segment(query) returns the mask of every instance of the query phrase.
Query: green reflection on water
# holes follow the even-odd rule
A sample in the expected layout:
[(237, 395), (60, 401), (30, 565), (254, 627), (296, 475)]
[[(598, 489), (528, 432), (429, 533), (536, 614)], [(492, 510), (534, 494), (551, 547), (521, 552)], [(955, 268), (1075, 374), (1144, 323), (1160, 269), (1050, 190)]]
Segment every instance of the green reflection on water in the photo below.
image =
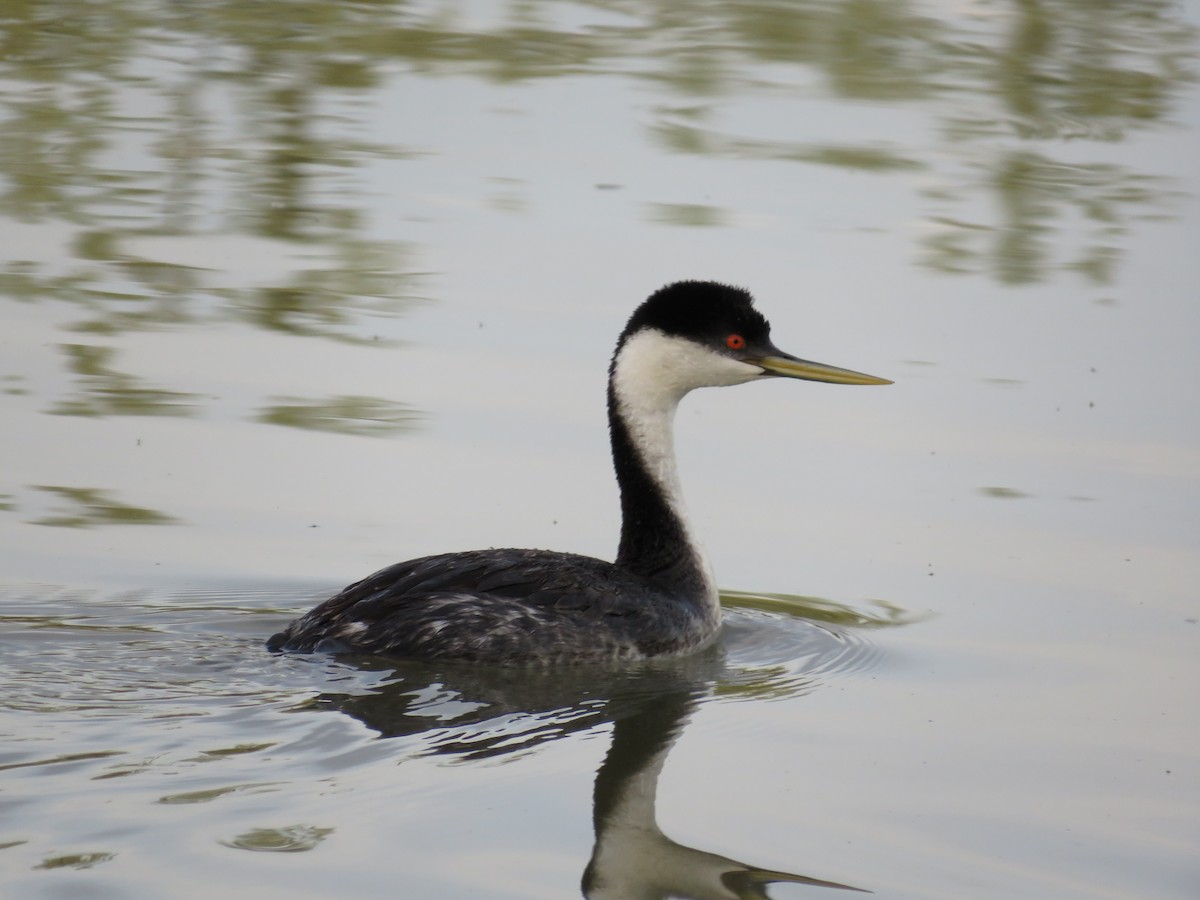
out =
[(751, 609), (848, 627), (893, 627), (911, 624), (920, 621), (922, 617), (888, 601), (877, 600), (869, 601), (874, 610), (868, 611), (849, 604), (818, 597), (773, 592), (761, 593), (722, 589), (720, 593), (722, 606), (735, 609)]
[(937, 62), (922, 50), (934, 43), (945, 27), (930, 16), (923, 15), (919, 4), (893, 0), (859, 0), (791, 3), (778, 0), (774, 2), (711, 4), (715, 9), (725, 7), (731, 26), (757, 58), (787, 62), (803, 60), (823, 69), (836, 93), (859, 99), (902, 99), (922, 96), (931, 90)]
[(26, 379), (19, 375), (6, 375), (0, 378), (0, 390), (5, 394), (12, 396), (22, 396), (29, 393), (28, 389), (22, 386), (22, 382)]
[[(1166, 217), (1177, 193), (1168, 179), (1138, 174), (1123, 166), (1107, 164), (1064, 164), (1040, 153), (1022, 150), (1004, 153), (973, 169), (980, 185), (995, 196), (998, 222), (962, 220), (950, 215), (935, 215), (929, 220), (936, 226), (924, 240), (924, 264), (947, 273), (988, 273), (1004, 284), (1019, 285), (1044, 281), (1056, 270), (1076, 271), (1096, 286), (1112, 283), (1122, 254), (1123, 239), (1135, 223)], [(1064, 252), (1057, 220), (1076, 219), (1082, 223), (1081, 248), (1071, 256), (1055, 259)], [(957, 190), (931, 189), (925, 195), (935, 203), (959, 203)]]
[(152, 509), (134, 506), (115, 500), (104, 491), (94, 488), (42, 485), (31, 485), (32, 489), (53, 494), (65, 508), (63, 512), (34, 520), (31, 524), (78, 528), (117, 524), (132, 525), (149, 525), (172, 524), (179, 521), (173, 517)]
[(156, 802), (163, 805), (188, 805), (213, 801), (229, 795), (245, 793), (255, 793), (272, 789), (276, 783), (265, 782), (230, 785), (216, 788), (184, 792), (162, 796)]
[(90, 853), (78, 853), (46, 858), (42, 862), (33, 868), (37, 869), (57, 869), (61, 868), (86, 869), (115, 858), (116, 854), (109, 852), (94, 852)]
[(61, 401), (50, 410), (53, 414), (81, 416), (101, 416), (122, 415), (185, 416), (194, 414), (196, 395), (141, 386), (136, 377), (110, 369), (107, 364), (117, 352), (112, 348), (92, 345), (69, 344), (60, 346), (68, 357), (70, 369), (78, 375), (79, 389), (74, 397)]
[(91, 752), (63, 754), (53, 757), (16, 763), (0, 764), (0, 771), (6, 771), (21, 768), (58, 765), (82, 761), (100, 759), (121, 755), (125, 751), (95, 751)]
[[(46, 235), (67, 245), (48, 259), (11, 259), (0, 273), (0, 292), (17, 301), (67, 301), (85, 311), (73, 330), (111, 335), (151, 328), (182, 328), (230, 318), (282, 333), (370, 342), (365, 320), (407, 309), (416, 276), (404, 270), (407, 255), (401, 244), (367, 239), (361, 186), (350, 177), (365, 160), (407, 156), (403, 147), (371, 145), (357, 134), (364, 111), (337, 101), (382, 83), (377, 70), (397, 53), (374, 40), (400, 10), (391, 4), (363, 7), (298, 2), (277, 18), (231, 6), (197, 17), (167, 4), (126, 5), (102, 2), (85, 30), (67, 4), (41, 4), (7, 9), (0, 76), (16, 87), (0, 96), (0, 213), (15, 221), (59, 225)], [(201, 399), (193, 395), (148, 389), (108, 366), (116, 350), (68, 346), (69, 365), (86, 379), (80, 395), (56, 403), (51, 412), (75, 415), (186, 415)], [(209, 242), (232, 235), (256, 239), (276, 273), (231, 276)], [(213, 269), (180, 262), (213, 260)]]
[(276, 746), (275, 742), (261, 742), (238, 744), (233, 746), (203, 751), (199, 761), (211, 759), (220, 759), (232, 756), (254, 753)]
[[(135, 6), (101, 0), (84, 23), (66, 3), (20, 4), (7, 11), (0, 73), (9, 87), (0, 97), (0, 214), (23, 224), (51, 225), (65, 246), (51, 260), (10, 259), (0, 273), (0, 292), (15, 301), (67, 301), (84, 310), (75, 330), (112, 335), (151, 328), (184, 328), (231, 319), (282, 334), (373, 343), (370, 319), (404, 313), (420, 284), (410, 245), (371, 239), (366, 164), (415, 156), (408, 146), (372, 144), (370, 96), (395, 82), (398, 62), (421, 78), (467, 75), (505, 84), (537, 79), (621, 76), (658, 90), (648, 137), (668, 152), (743, 160), (774, 160), (899, 176), (921, 171), (926, 184), (919, 261), (938, 272), (982, 275), (1013, 286), (1039, 282), (1065, 270), (1100, 285), (1114, 283), (1128, 233), (1141, 219), (1166, 213), (1173, 185), (1136, 169), (1085, 158), (1088, 143), (1109, 143), (1170, 121), (1182, 88), (1194, 80), (1196, 36), (1178, 5), (1166, 2), (1094, 4), (1070, 0), (991, 5), (978, 14), (902, 0), (595, 1), (583, 7), (558, 2), (509, 4), (488, 19), (452, 5), (290, 3), (285, 16), (264, 16), (255, 6), (223, 5), (197, 16), (180, 5), (150, 2)], [(718, 120), (748, 99), (770, 102), (799, 90), (863, 104), (926, 108), (941, 142), (920, 157), (886, 139), (845, 141), (829, 123), (792, 104), (791, 139), (741, 133)], [(107, 367), (113, 351), (68, 349), (69, 364), (93, 381), (52, 411), (76, 415), (188, 414), (198, 398), (147, 388)], [(274, 251), (284, 271), (233, 276), (217, 258), (210, 268), (180, 262), (212, 258), (211, 240), (233, 235)], [(738, 211), (680, 201), (651, 207), (653, 217), (672, 225), (731, 226)], [(513, 212), (527, 209), (524, 187), (493, 191), (483, 204)], [(1077, 216), (1085, 222), (1083, 241), (1056, 240)], [(409, 130), (418, 144), (425, 133), (418, 117)]]
[(391, 434), (412, 429), (419, 420), (418, 413), (407, 406), (380, 398), (361, 396), (336, 396), (323, 399), (306, 399), (293, 397), (275, 398), (276, 402), (262, 409), (256, 417), (261, 422), (298, 428), (366, 436)]
[(739, 159), (778, 160), (828, 165), (846, 169), (879, 172), (920, 170), (924, 166), (921, 162), (901, 155), (896, 151), (881, 145), (874, 146), (822, 143), (772, 141), (733, 137), (680, 122), (664, 121), (651, 126), (651, 135), (665, 148), (673, 151)]
[(824, 598), (782, 593), (763, 593), (721, 590), (721, 604), (724, 609), (763, 613), (786, 620), (799, 620), (816, 626), (802, 633), (828, 635), (839, 649), (837, 653), (808, 657), (802, 665), (796, 665), (798, 647), (784, 654), (782, 659), (761, 659), (750, 665), (729, 665), (726, 674), (714, 686), (714, 695), (726, 699), (749, 700), (774, 700), (808, 693), (821, 683), (827, 665), (834, 659), (836, 671), (854, 671), (870, 665), (875, 652), (873, 645), (856, 632), (863, 629), (905, 626), (927, 618), (886, 601), (870, 601), (865, 608)]
[(301, 824), (279, 828), (261, 828), (251, 830), (221, 843), (231, 848), (264, 852), (300, 852), (313, 849), (328, 835), (333, 833), (334, 829)]
[[(987, 15), (968, 19), (911, 3), (850, 2), (689, 3), (689, 25), (671, 19), (663, 41), (679, 48), (677, 63), (666, 53), (656, 76), (682, 95), (714, 97), (714, 102), (659, 112), (662, 118), (649, 129), (653, 139), (669, 152), (753, 159), (776, 159), (887, 173), (933, 168), (935, 185), (922, 189), (932, 229), (922, 229), (919, 262), (943, 273), (984, 275), (1014, 286), (1046, 281), (1060, 271), (1075, 272), (1097, 286), (1114, 283), (1126, 234), (1138, 221), (1169, 216), (1175, 185), (1129, 167), (1079, 159), (1079, 148), (1064, 152), (1064, 140), (1110, 143), (1169, 119), (1182, 88), (1195, 80), (1196, 33), (1174, 3), (1105, 4), (1101, 15), (1094, 4), (1069, 1), (998, 5)], [(927, 103), (944, 136), (936, 166), (880, 144), (841, 145), (827, 141), (768, 141), (701, 126), (722, 114), (720, 98), (745, 83), (745, 62), (758, 58), (823, 75), (828, 89), (839, 97), (897, 104)], [(713, 64), (704, 81), (690, 75), (693, 58), (705, 55)], [(1076, 214), (1086, 220), (1082, 242), (1069, 233)], [(776, 86), (768, 80), (757, 93), (767, 97)]]
[(984, 496), (999, 499), (1020, 499), (1032, 496), (1017, 489), (1000, 486), (979, 487), (978, 492)]
[(728, 214), (720, 207), (698, 204), (673, 204), (653, 203), (648, 205), (649, 216), (652, 221), (678, 226), (697, 227), (714, 227), (728, 224)]
[(296, 271), (283, 283), (256, 289), (226, 289), (217, 291), (228, 309), (236, 318), (273, 331), (302, 336), (317, 336), (373, 346), (382, 345), (373, 334), (363, 332), (364, 316), (393, 316), (404, 312), (413, 302), (410, 296), (397, 296), (397, 290), (413, 287), (417, 277), (399, 270), (404, 251), (400, 246), (354, 238), (343, 238), (328, 250), (333, 257), (325, 265)]

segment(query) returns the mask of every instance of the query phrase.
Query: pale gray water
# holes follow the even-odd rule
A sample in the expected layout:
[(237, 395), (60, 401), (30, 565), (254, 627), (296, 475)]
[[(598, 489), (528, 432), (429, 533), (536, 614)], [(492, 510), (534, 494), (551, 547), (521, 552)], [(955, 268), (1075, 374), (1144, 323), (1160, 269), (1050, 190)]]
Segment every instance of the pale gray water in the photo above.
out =
[[(214, 8), (148, 3), (17, 8), (4, 19), (0, 123), (0, 893), (17, 897), (567, 897), (635, 894), (701, 896), (739, 863), (794, 877), (767, 888), (770, 897), (837, 896), (828, 881), (898, 898), (1191, 898), (1200, 892), (1200, 561), (1200, 416), (1196, 416), (1200, 121), (1195, 4), (830, 3), (293, 5)], [(735, 599), (720, 647), (695, 659), (631, 672), (528, 678), (266, 655), (260, 640), (328, 592), (394, 560), (454, 549), (518, 544), (610, 556), (618, 524), (602, 414), (603, 371), (624, 317), (653, 288), (680, 277), (725, 279), (751, 288), (784, 350), (896, 379), (893, 387), (864, 389), (781, 383), (702, 393), (683, 405), (678, 437), (685, 490), (723, 586), (831, 598), (820, 603)]]

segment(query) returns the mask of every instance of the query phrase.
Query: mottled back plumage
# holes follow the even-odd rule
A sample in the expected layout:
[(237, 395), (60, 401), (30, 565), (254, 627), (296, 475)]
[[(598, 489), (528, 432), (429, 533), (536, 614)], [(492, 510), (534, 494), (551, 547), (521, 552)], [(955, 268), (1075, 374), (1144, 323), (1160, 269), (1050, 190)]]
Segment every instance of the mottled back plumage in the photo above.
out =
[(354, 652), (433, 660), (448, 659), (483, 662), (592, 662), (643, 657), (686, 651), (695, 641), (687, 624), (703, 613), (685, 596), (665, 603), (662, 588), (613, 564), (585, 556), (537, 550), (499, 549), (437, 555), (392, 565), (348, 587), (291, 624), (267, 644), (272, 650)]

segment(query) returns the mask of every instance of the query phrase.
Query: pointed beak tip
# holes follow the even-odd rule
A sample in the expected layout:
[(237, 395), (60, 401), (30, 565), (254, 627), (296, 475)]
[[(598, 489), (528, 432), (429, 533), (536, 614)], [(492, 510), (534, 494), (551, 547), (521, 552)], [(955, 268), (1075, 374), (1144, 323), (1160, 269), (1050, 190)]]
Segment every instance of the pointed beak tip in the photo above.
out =
[(870, 375), (852, 370), (789, 357), (776, 357), (772, 356), (754, 361), (766, 374), (828, 383), (854, 385), (885, 385), (894, 384), (892, 380)]

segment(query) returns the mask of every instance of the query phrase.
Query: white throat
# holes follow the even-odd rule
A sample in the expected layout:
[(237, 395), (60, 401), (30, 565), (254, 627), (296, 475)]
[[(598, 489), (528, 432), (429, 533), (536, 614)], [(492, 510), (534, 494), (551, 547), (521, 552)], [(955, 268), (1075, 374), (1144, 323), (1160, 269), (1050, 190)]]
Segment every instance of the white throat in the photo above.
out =
[(689, 392), (697, 387), (739, 384), (765, 375), (761, 368), (713, 352), (690, 340), (671, 336), (653, 328), (629, 336), (619, 351), (614, 365), (613, 386), (617, 407), (646, 470), (683, 526), (691, 549), (708, 583), (710, 598), (716, 599), (716, 583), (702, 548), (696, 539), (686, 516), (675, 456), (673, 420), (680, 401)]

